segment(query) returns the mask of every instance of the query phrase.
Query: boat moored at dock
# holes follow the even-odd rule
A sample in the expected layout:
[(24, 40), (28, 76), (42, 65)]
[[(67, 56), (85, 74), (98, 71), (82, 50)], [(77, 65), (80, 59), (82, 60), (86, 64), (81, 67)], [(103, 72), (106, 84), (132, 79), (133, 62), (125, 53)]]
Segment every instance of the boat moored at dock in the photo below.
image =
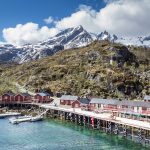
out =
[(26, 122), (31, 120), (32, 116), (20, 116), (22, 117), (17, 117), (11, 118), (10, 117), (9, 122), (13, 124), (17, 124), (22, 122)]
[(9, 121), (10, 123), (15, 124), (21, 123), (24, 122), (33, 122), (40, 121), (44, 118), (43, 117), (42, 115), (38, 115), (36, 116), (32, 117), (34, 116), (25, 116), (10, 118)]

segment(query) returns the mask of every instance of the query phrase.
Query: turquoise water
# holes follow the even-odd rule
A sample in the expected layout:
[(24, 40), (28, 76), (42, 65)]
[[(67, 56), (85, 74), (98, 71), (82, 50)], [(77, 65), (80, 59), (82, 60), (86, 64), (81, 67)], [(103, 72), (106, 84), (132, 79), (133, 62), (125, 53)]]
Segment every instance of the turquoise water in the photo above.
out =
[(127, 140), (110, 135), (106, 135), (106, 134), (91, 130), (88, 129), (83, 127), (77, 126), (71, 123), (63, 122), (59, 120), (48, 120), (40, 122), (32, 123), (24, 123), (17, 125), (13, 125), (9, 123), (8, 124), (8, 119), (0, 119), (0, 150), (148, 150), (148, 148), (145, 148), (139, 145)]

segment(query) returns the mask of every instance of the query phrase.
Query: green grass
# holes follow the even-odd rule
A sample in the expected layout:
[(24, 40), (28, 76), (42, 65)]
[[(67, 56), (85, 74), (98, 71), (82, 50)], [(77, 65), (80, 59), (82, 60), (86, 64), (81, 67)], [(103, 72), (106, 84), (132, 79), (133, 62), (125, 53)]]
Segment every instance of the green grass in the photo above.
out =
[[(149, 75), (150, 66), (149, 63), (150, 59), (149, 54), (149, 49), (142, 48), (138, 47), (132, 47), (129, 49), (132, 56), (132, 60), (126, 61), (120, 68), (117, 61), (113, 66), (109, 64), (110, 62), (111, 55), (117, 55), (119, 50), (123, 48), (123, 46), (119, 44), (113, 44), (106, 41), (102, 42), (95, 42), (85, 47), (77, 49), (72, 49), (66, 50), (59, 52), (52, 56), (36, 61), (19, 65), (8, 67), (1, 66), (0, 73), (0, 93), (9, 90), (16, 90), (12, 82), (18, 82), (19, 84), (24, 86), (28, 89), (33, 90), (38, 88), (51, 90), (53, 93), (60, 92), (67, 92), (72, 94), (81, 95), (89, 94), (90, 96), (94, 96), (114, 98), (122, 98), (137, 99), (141, 98), (146, 94), (150, 94), (149, 88), (150, 82), (147, 77), (143, 77), (142, 73), (144, 72)], [(117, 50), (110, 51), (112, 47)], [(138, 64), (138, 67), (135, 65)]]

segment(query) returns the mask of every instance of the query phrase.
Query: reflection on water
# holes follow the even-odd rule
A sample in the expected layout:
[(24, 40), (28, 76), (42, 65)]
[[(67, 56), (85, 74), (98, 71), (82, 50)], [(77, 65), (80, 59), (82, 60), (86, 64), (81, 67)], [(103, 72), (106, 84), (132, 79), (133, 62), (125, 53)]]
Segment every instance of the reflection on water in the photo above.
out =
[(70, 123), (58, 120), (47, 120), (42, 122), (30, 123), (24, 123), (17, 125), (15, 125), (9, 124), (7, 119), (0, 119), (0, 150), (148, 150), (148, 148), (145, 148), (131, 141), (127, 140), (123, 138), (112, 135), (106, 135), (105, 133), (101, 133), (95, 130), (90, 130), (86, 128)]

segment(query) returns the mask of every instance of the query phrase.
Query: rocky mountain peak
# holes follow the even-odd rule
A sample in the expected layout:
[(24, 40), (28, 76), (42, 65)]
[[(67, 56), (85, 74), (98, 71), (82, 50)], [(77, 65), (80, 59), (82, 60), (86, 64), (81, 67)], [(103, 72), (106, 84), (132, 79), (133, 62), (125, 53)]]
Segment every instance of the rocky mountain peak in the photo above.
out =
[(0, 44), (0, 61), (5, 61), (10, 62), (15, 61), (19, 63), (22, 63), (37, 59), (55, 54), (57, 52), (64, 49), (76, 48), (86, 46), (91, 43), (95, 40), (106, 40), (114, 43), (121, 43), (127, 45), (147, 46), (150, 46), (150, 36), (141, 37), (133, 38), (128, 38), (116, 36), (115, 34), (111, 34), (107, 31), (101, 32), (100, 34), (88, 33), (81, 25), (74, 28), (69, 28), (62, 31), (55, 36), (50, 38), (46, 40), (33, 45), (31, 44), (27, 44), (23, 46), (18, 47), (10, 44)]
[(113, 34), (112, 36), (108, 31), (107, 33), (106, 29), (104, 32), (102, 32), (97, 36), (98, 40), (107, 40), (113, 42), (114, 42), (119, 38), (117, 36)]

